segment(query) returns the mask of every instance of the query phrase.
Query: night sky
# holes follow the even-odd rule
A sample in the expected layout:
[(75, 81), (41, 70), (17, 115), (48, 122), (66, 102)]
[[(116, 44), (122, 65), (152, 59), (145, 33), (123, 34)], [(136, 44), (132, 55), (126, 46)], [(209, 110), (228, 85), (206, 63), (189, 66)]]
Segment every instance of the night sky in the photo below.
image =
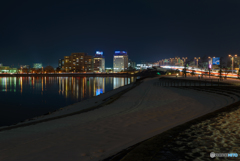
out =
[(57, 67), (58, 59), (68, 55), (74, 52), (86, 52), (90, 55), (94, 55), (96, 50), (102, 50), (106, 59), (106, 67), (112, 67), (113, 55), (115, 50), (127, 50), (130, 59), (138, 63), (142, 61), (149, 61), (153, 62), (165, 58), (180, 56), (185, 56), (190, 57), (207, 55), (208, 56), (225, 56), (229, 54), (240, 54), (240, 0), (126, 0), (114, 0), (104, 1), (106, 0), (66, 1), (51, 0), (31, 1), (10, 0), (10, 1), (1, 2), (0, 9), (0, 62), (4, 65), (14, 65), (14, 67), (25, 64), (33, 66), (33, 63), (42, 62), (44, 66), (49, 65)]

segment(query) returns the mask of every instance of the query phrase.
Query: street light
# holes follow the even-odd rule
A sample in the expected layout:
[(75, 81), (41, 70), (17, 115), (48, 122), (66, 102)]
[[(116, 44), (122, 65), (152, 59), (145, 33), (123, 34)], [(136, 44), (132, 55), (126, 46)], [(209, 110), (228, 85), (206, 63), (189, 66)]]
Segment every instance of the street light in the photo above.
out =
[(199, 56), (198, 58), (196, 57), (193, 58), (197, 60), (197, 68), (198, 66), (198, 61), (200, 58)]
[(212, 59), (216, 57), (208, 57), (211, 61), (211, 66), (212, 64)]
[(232, 58), (232, 75), (233, 73), (233, 69), (234, 63), (233, 65), (234, 59), (234, 57), (237, 57), (237, 55), (231, 56), (233, 55), (229, 55), (230, 58)]
[[(209, 69), (209, 78), (210, 78), (210, 72), (212, 67), (212, 59), (216, 57), (208, 57), (210, 59), (211, 64), (209, 63), (208, 69)], [(211, 66), (210, 66), (211, 65)]]

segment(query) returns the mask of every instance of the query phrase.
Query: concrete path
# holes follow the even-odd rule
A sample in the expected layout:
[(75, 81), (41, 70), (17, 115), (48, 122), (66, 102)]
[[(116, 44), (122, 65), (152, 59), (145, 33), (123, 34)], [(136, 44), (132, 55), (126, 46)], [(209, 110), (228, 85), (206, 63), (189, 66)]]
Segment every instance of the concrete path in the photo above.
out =
[(123, 95), (117, 100), (110, 104), (95, 110), (80, 114), (54, 120), (33, 125), (0, 132), (0, 161), (49, 161), (56, 160), (60, 161), (73, 160), (87, 161), (92, 160), (101, 160), (118, 152), (130, 146), (160, 133), (178, 125), (227, 105), (233, 103), (233, 100), (227, 97), (211, 93), (201, 92), (190, 90), (184, 90), (170, 87), (166, 88), (158, 86), (154, 86), (154, 82), (158, 82), (158, 78), (145, 79), (141, 84)]

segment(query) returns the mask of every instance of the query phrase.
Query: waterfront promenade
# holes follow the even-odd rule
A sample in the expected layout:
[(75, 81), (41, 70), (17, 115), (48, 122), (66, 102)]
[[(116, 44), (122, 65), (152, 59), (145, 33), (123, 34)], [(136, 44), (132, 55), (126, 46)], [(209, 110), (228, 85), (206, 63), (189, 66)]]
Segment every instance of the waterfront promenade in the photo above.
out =
[[(34, 125), (11, 129), (0, 132), (0, 160), (9, 161), (28, 161), (32, 160), (39, 161), (43, 160), (48, 161), (56, 160), (60, 161), (71, 160), (77, 160), (86, 161), (93, 160), (95, 161), (104, 159), (128, 147), (186, 122), (193, 119), (233, 103), (238, 100), (238, 96), (231, 96), (235, 99), (226, 96), (217, 94), (191, 90), (186, 90), (175, 88), (167, 88), (159, 86), (154, 86), (154, 83), (159, 81), (159, 78), (148, 78), (143, 81), (143, 83), (124, 94), (118, 99), (112, 103), (91, 111), (62, 118), (52, 120)], [(73, 106), (81, 106), (81, 102)]]

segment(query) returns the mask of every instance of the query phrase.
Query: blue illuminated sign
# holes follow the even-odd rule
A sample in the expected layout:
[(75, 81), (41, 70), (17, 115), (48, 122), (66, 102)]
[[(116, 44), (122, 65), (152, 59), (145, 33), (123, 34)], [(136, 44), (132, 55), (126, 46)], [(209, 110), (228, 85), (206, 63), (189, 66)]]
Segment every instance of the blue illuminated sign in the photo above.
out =
[(103, 55), (103, 52), (101, 51), (96, 51), (96, 54), (101, 55)]
[(124, 51), (115, 51), (115, 54), (121, 54), (119, 53), (123, 54), (126, 54), (128, 52)]
[(214, 57), (216, 58), (212, 58), (212, 65), (220, 65), (220, 57)]

